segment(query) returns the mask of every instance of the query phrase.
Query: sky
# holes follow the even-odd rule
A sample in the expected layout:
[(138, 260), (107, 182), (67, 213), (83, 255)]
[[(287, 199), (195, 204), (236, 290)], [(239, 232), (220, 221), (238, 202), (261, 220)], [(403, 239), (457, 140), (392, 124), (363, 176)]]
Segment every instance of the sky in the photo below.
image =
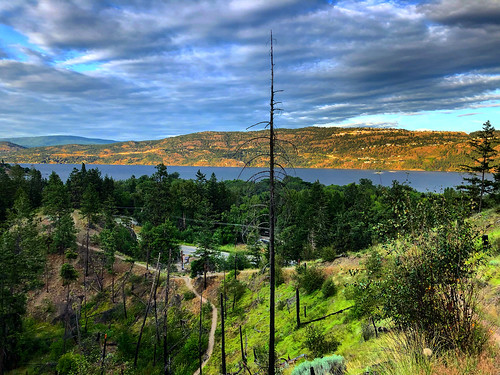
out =
[(275, 65), (275, 90), (284, 90), (276, 94), (281, 110), (275, 121), (280, 128), (320, 126), (399, 128), (414, 130), (447, 130), (471, 132), (480, 129), (487, 120), (500, 130), (500, 0), (426, 0), (418, 1), (338, 0), (10, 0), (0, 2), (0, 137), (29, 136), (64, 134), (119, 140), (157, 139), (201, 131), (240, 131), (269, 118), (270, 64), (270, 33), (272, 29)]

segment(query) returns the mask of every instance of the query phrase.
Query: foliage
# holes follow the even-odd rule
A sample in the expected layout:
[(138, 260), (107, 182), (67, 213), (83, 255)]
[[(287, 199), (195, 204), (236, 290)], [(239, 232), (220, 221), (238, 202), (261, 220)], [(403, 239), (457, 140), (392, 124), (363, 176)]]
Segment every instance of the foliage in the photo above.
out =
[(70, 206), (70, 199), (66, 188), (58, 175), (54, 171), (50, 176), (46, 187), (43, 191), (43, 211), (54, 221), (63, 216), (64, 214), (69, 212)]
[(43, 252), (43, 243), (36, 226), (31, 218), (21, 218), (14, 220), (10, 229), (3, 232), (0, 238), (0, 323), (0, 350), (3, 354), (0, 358), (0, 370), (5, 369), (5, 365), (9, 367), (15, 367), (18, 358), (16, 351), (18, 336), (22, 329), (22, 317), (26, 309), (26, 294), (38, 281), (38, 276), (43, 268), (44, 263)]
[(225, 261), (224, 268), (227, 270), (234, 270), (236, 264), (236, 269), (238, 270), (242, 270), (247, 268), (251, 268), (251, 266), (250, 262), (245, 254), (239, 253), (230, 253)]
[(78, 272), (74, 267), (74, 266), (68, 263), (64, 263), (61, 267), (60, 272), (60, 276), (63, 280), (63, 285), (67, 285), (74, 281), (78, 279)]
[(392, 318), (400, 327), (410, 327), (417, 325), (421, 331), (429, 340), (435, 337), (444, 348), (456, 348), (466, 351), (481, 351), (484, 345), (480, 338), (480, 322), (477, 316), (477, 288), (472, 279), (482, 259), (481, 250), (476, 244), (477, 235), (467, 223), (448, 222), (434, 229), (422, 231), (419, 235), (405, 240), (401, 239), (392, 250), (397, 254), (388, 273), (384, 291), (384, 309), (387, 316)]
[(310, 350), (314, 357), (321, 357), (325, 354), (335, 352), (338, 347), (341, 344), (333, 338), (327, 339), (323, 333), (321, 332), (320, 328), (312, 324), (311, 324), (306, 327), (305, 339), (305, 343), (306, 347)]
[(325, 261), (331, 262), (335, 260), (338, 254), (337, 255), (337, 251), (334, 246), (330, 245), (331, 246), (326, 246), (321, 249), (321, 258)]
[(76, 237), (76, 230), (73, 219), (69, 213), (64, 213), (56, 222), (52, 235), (51, 250), (54, 253), (62, 254), (66, 251), (74, 252), (77, 248)]
[(325, 276), (322, 270), (315, 266), (296, 266), (296, 276), (298, 283), (299, 287), (305, 290), (309, 294), (321, 288), (325, 280)]
[(310, 367), (314, 368), (315, 374), (334, 375), (344, 375), (346, 367), (343, 356), (333, 355), (322, 358), (318, 358), (312, 361), (307, 361), (303, 362), (294, 368), (292, 375), (310, 375)]
[(466, 192), (477, 206), (477, 209), (480, 213), (483, 205), (483, 196), (487, 193), (491, 191), (494, 182), (485, 178), (485, 174), (490, 172), (496, 169), (494, 162), (497, 152), (494, 148), (498, 142), (495, 133), (495, 129), (488, 121), (483, 124), (483, 129), (477, 133), (475, 137), (469, 142), (471, 149), (470, 158), (473, 164), (467, 164), (460, 166), (466, 171), (470, 172), (471, 177), (463, 179), (469, 185), (463, 185), (459, 187)]
[(323, 295), (325, 298), (329, 298), (333, 296), (337, 293), (337, 288), (335, 284), (331, 278), (329, 278), (324, 281), (322, 286), (321, 288)]
[(64, 375), (80, 374), (79, 363), (83, 359), (82, 355), (69, 352), (62, 355), (59, 359), (56, 368), (59, 374)]

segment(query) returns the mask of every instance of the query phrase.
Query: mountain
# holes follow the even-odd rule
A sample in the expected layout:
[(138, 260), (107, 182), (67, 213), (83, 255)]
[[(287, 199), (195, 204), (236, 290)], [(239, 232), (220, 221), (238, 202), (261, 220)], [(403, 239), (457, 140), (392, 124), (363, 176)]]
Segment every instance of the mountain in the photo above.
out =
[(101, 139), (93, 138), (88, 138), (76, 136), (60, 135), (56, 135), (52, 136), (23, 137), (0, 138), (0, 142), (10, 142), (27, 148), (36, 147), (41, 147), (62, 145), (75, 144), (81, 145), (98, 144), (107, 144), (114, 143), (117, 141)]
[[(280, 129), (276, 132), (281, 141), (277, 149), (286, 151), (286, 155), (277, 159), (285, 167), (410, 170), (425, 170), (448, 171), (460, 170), (460, 165), (470, 163), (469, 157), (471, 136), (463, 132), (439, 131), (412, 131), (397, 129), (349, 128), (330, 128), (309, 127), (296, 129)], [(137, 142), (133, 141), (99, 145), (70, 145), (30, 148), (7, 153), (0, 150), (0, 157), (11, 163), (57, 163), (138, 164), (155, 165), (161, 163), (168, 165), (203, 166), (231, 166), (242, 167), (247, 161), (252, 166), (266, 166), (266, 160), (257, 156), (266, 151), (266, 139), (267, 131), (254, 131), (252, 132), (201, 132), (158, 140)]]

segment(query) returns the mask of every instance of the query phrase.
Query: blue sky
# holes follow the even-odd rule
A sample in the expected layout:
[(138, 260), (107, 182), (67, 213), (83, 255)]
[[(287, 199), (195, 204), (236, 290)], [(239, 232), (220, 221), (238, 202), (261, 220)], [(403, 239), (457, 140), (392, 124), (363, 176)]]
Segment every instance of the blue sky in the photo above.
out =
[(11, 0), (0, 2), (0, 137), (65, 134), (121, 140), (155, 139), (207, 130), (241, 130), (268, 117), (269, 83), (269, 31), (273, 30), (275, 41), (275, 88), (285, 90), (278, 95), (283, 111), (276, 121), (279, 127), (332, 126), (393, 127), (411, 129), (476, 131), (488, 120), (500, 129), (500, 2), (496, 0), (437, 0), (415, 1), (342, 0), (194, 0), (190, 1), (158, 0)]

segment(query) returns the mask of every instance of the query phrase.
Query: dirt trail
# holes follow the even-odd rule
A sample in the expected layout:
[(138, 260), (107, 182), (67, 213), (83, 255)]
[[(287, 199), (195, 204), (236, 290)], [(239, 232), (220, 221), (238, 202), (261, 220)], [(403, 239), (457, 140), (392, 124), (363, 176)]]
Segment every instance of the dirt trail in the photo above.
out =
[[(212, 320), (211, 327), (209, 335), (209, 341), (207, 350), (205, 354), (205, 359), (202, 363), (202, 369), (207, 364), (213, 352), (215, 341), (215, 333), (217, 326), (217, 310), (216, 306), (207, 299), (202, 297), (195, 289), (192, 284), (190, 277), (179, 277), (185, 280), (186, 285), (190, 290), (194, 292), (196, 296), (202, 300), (202, 302), (206, 301), (210, 303), (212, 310)], [(197, 369), (193, 375), (196, 375), (200, 374), (200, 369)]]
[[(215, 343), (215, 333), (217, 326), (218, 318), (218, 314), (216, 306), (211, 302), (207, 299), (202, 297), (195, 289), (190, 278), (186, 276), (172, 276), (173, 279), (183, 279), (188, 289), (192, 291), (199, 299), (200, 297), (202, 303), (209, 302), (211, 306), (212, 310), (212, 317), (211, 330), (210, 328), (208, 347), (206, 352), (204, 361), (202, 363), (202, 369), (207, 364), (210, 359), (213, 352), (214, 347)], [(103, 252), (103, 250), (97, 247), (93, 246), (89, 246), (89, 250), (96, 252)], [(115, 258), (124, 261), (128, 258), (127, 257), (115, 254)], [(141, 263), (136, 263), (134, 264), (145, 269), (146, 269), (146, 265)], [(200, 369), (197, 369), (193, 375), (200, 375)], [(155, 267), (150, 265), (149, 269), (152, 271), (156, 271)], [(81, 246), (86, 246), (81, 243), (78, 244)]]

